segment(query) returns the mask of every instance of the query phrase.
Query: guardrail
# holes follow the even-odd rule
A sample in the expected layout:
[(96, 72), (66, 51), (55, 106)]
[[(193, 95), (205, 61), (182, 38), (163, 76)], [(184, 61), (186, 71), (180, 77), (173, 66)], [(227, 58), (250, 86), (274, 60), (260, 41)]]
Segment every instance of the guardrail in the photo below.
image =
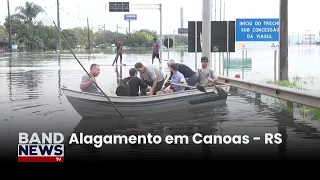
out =
[(251, 91), (280, 99), (282, 99), (293, 103), (297, 103), (309, 106), (311, 107), (320, 108), (320, 94), (318, 93), (314, 93), (296, 89), (280, 86), (269, 84), (262, 84), (254, 82), (247, 81), (240, 79), (236, 78), (232, 78), (223, 76), (219, 76), (219, 82), (223, 84), (227, 80), (229, 84), (234, 87)]

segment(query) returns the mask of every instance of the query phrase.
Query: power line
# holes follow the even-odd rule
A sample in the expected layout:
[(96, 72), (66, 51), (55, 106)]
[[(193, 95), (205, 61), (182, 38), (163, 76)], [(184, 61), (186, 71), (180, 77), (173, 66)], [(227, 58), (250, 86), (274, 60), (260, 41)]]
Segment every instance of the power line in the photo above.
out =
[[(76, 15), (69, 12), (63, 8), (62, 8), (60, 4), (60, 10), (65, 13), (70, 17), (74, 18), (75, 19), (81, 20), (81, 21), (85, 22), (87, 21), (87, 17), (83, 17), (78, 15), (80, 14)], [(89, 16), (89, 21), (94, 23), (95, 24), (105, 24), (106, 27), (110, 27), (114, 28), (118, 25), (116, 24), (112, 24), (97, 22), (91, 18)], [(125, 29), (125, 27), (123, 27), (119, 26), (120, 29)]]

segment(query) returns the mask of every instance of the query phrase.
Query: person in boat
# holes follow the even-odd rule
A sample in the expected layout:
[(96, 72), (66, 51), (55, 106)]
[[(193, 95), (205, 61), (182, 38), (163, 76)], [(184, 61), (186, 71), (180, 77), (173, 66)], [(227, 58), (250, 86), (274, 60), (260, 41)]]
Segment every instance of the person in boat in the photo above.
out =
[(117, 87), (116, 92), (117, 96), (139, 96), (139, 89), (142, 94), (140, 95), (146, 95), (144, 90), (142, 93), (141, 89), (147, 89), (148, 87), (148, 83), (147, 85), (144, 81), (137, 77), (137, 69), (133, 68), (132, 67), (129, 71), (129, 74), (130, 76), (123, 79), (119, 86)]
[(157, 58), (159, 61), (159, 65), (161, 62), (159, 55), (159, 50), (160, 46), (159, 43), (158, 43), (156, 38), (153, 38), (154, 42), (153, 43), (152, 51), (153, 49), (152, 56), (152, 65), (154, 63), (154, 59)]
[[(158, 69), (154, 67), (150, 66), (144, 66), (141, 62), (137, 62), (135, 65), (135, 68), (139, 71), (140, 75), (140, 79), (141, 79), (144, 81), (151, 87), (149, 92), (148, 94), (152, 95), (156, 95), (157, 92), (160, 91), (164, 83), (164, 76), (162, 72)], [(144, 89), (143, 91), (145, 91)]]
[(100, 66), (96, 64), (92, 64), (90, 67), (90, 77), (86, 74), (87, 75), (83, 75), (80, 85), (80, 88), (82, 92), (85, 92), (98, 94), (102, 94), (99, 90), (95, 83), (93, 82), (97, 81), (94, 79), (99, 75), (100, 71)]
[[(189, 86), (194, 86), (199, 82), (200, 78), (199, 73), (194, 71), (188, 66), (184, 64), (176, 63), (174, 63), (176, 62), (172, 59), (167, 62), (168, 67), (173, 64), (177, 64), (178, 68), (178, 71), (183, 74), (186, 81)], [(173, 74), (171, 71), (169, 79), (171, 79), (171, 78)]]
[(123, 38), (120, 38), (120, 39), (117, 44), (117, 53), (119, 53), (119, 55), (117, 59), (116, 60), (115, 64), (117, 65), (117, 63), (120, 56), (120, 65), (122, 65), (122, 57), (123, 43)]
[[(187, 84), (186, 80), (184, 76), (180, 71), (179, 73), (178, 67), (179, 69), (179, 64), (175, 63), (171, 64), (170, 63), (169, 67), (172, 74), (172, 75), (170, 79), (170, 83), (182, 84), (187, 85)], [(185, 87), (184, 86), (174, 85), (176, 84), (171, 84), (165, 89), (161, 91), (158, 91), (157, 94), (165, 94), (175, 92), (183, 92), (185, 91)]]
[[(199, 85), (202, 86), (210, 86), (218, 81), (218, 79), (215, 75), (214, 71), (208, 66), (208, 61), (209, 63), (208, 57), (203, 56), (201, 59), (202, 68), (198, 69), (200, 76), (200, 80)], [(205, 76), (207, 77), (204, 77)]]

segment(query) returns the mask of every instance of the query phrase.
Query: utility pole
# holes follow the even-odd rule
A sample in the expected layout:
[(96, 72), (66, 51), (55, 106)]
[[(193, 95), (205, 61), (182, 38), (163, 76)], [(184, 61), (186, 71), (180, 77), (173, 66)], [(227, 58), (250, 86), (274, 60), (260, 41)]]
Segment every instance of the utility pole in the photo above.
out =
[(10, 11), (10, 7), (9, 0), (7, 0), (8, 15), (8, 29), (9, 33), (8, 31), (9, 35), (8, 44), (9, 48), (9, 52), (12, 52), (12, 41), (11, 26), (11, 22)]
[(88, 43), (89, 53), (91, 53), (91, 46), (90, 33), (89, 20), (89, 18), (87, 18), (87, 22), (88, 36)]
[(280, 0), (280, 39), (279, 46), (280, 44), (279, 63), (279, 81), (288, 80), (288, 0)]
[[(59, 1), (60, 0), (57, 0), (57, 25), (59, 30), (61, 30), (60, 25), (60, 15), (59, 11), (60, 9), (59, 4), (60, 6)], [(59, 36), (58, 44), (59, 50), (60, 52), (61, 48), (61, 37)]]
[(118, 30), (119, 28), (118, 23), (117, 26), (117, 42), (119, 39), (119, 34)]
[[(219, 10), (219, 14), (220, 12), (219, 16), (220, 22), (222, 19), (222, 0), (220, 0), (219, 5), (220, 9)], [(221, 62), (222, 64), (221, 59), (221, 54), (219, 51), (219, 72), (218, 70), (219, 74), (220, 76), (221, 74)]]
[[(103, 37), (105, 37), (105, 31), (106, 33), (105, 25), (104, 23), (104, 27), (102, 28), (104, 28)], [(104, 43), (104, 48), (106, 48), (106, 41), (104, 41), (104, 42), (103, 45)]]
[(129, 21), (129, 35), (130, 33), (130, 19)]
[[(224, 70), (225, 65), (224, 62), (225, 55), (226, 54), (222, 53), (222, 62), (221, 60), (222, 68), (222, 75), (224, 76), (225, 75)], [(223, 3), (223, 21), (225, 21), (225, 17), (226, 11), (225, 6), (226, 8), (225, 0)]]
[[(216, 8), (217, 2), (216, 1), (218, 0), (214, 0), (214, 9), (215, 7), (214, 12), (214, 21), (217, 21), (217, 6)], [(214, 72), (216, 72), (216, 54), (214, 51)], [(212, 56), (211, 50), (211, 46), (210, 49), (210, 53)], [(212, 67), (212, 61), (211, 63), (211, 69)], [(211, 31), (210, 32), (211, 34)]]

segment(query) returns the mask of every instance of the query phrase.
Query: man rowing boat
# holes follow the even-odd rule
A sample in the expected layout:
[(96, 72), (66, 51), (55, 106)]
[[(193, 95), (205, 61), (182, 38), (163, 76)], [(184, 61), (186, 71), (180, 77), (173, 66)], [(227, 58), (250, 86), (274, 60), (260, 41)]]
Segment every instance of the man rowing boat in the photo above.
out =
[(198, 69), (200, 74), (200, 80), (199, 85), (202, 86), (211, 86), (211, 84), (215, 83), (219, 80), (218, 79), (215, 75), (214, 71), (209, 67), (208, 66), (208, 61), (209, 63), (208, 57), (202, 57), (201, 60), (202, 68), (200, 69)]
[(162, 72), (158, 69), (151, 66), (145, 66), (140, 62), (139, 62), (135, 64), (135, 68), (139, 71), (140, 75), (140, 79), (144, 80), (151, 88), (149, 94), (152, 95), (156, 95), (157, 91), (160, 91), (164, 83), (164, 76)]
[(102, 94), (99, 90), (95, 83), (95, 78), (99, 75), (100, 71), (100, 66), (96, 64), (92, 64), (90, 67), (90, 77), (86, 74), (87, 75), (83, 75), (80, 85), (80, 88), (82, 92), (85, 92), (98, 94)]

